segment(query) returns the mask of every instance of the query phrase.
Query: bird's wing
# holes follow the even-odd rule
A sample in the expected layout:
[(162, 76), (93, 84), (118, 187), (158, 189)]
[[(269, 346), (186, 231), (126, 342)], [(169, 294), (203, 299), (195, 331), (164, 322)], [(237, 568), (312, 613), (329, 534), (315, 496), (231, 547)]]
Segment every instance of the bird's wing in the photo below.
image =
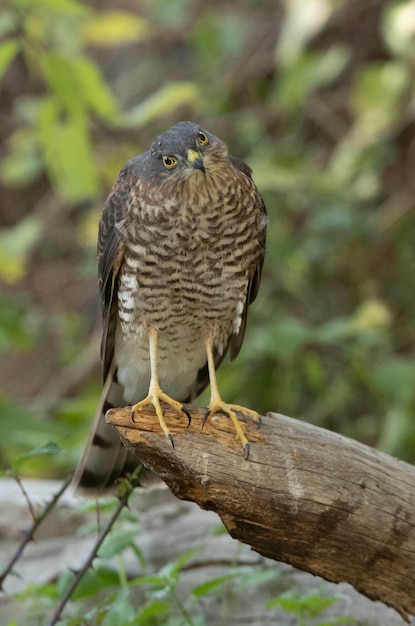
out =
[(98, 242), (98, 269), (103, 319), (103, 333), (101, 347), (101, 356), (103, 365), (104, 385), (100, 400), (84, 451), (75, 471), (72, 481), (72, 489), (78, 495), (88, 497), (98, 497), (113, 489), (115, 480), (125, 473), (138, 468), (138, 461), (123, 445), (113, 427), (106, 423), (105, 414), (108, 409), (124, 405), (123, 390), (116, 380), (116, 369), (113, 361), (115, 337), (118, 313), (118, 301), (117, 296), (119, 272), (123, 261), (125, 246), (125, 221), (132, 202), (137, 201), (136, 186), (138, 179), (133, 161), (129, 161), (121, 171), (106, 202), (99, 225)]
[(125, 230), (124, 226), (130, 204), (132, 200), (132, 194), (135, 190), (138, 177), (135, 169), (129, 161), (122, 169), (105, 204), (99, 225), (98, 240), (98, 272), (103, 322), (103, 332), (101, 346), (101, 358), (103, 366), (103, 377), (105, 382), (113, 359), (118, 305), (117, 299), (118, 277), (124, 256), (125, 246), (124, 234)]
[[(256, 263), (251, 269), (246, 299), (238, 334), (231, 335), (227, 348), (229, 350), (232, 361), (239, 353), (243, 340), (246, 326), (248, 307), (255, 299), (258, 292), (261, 276), (265, 252), (266, 238), (267, 213), (264, 201), (255, 185), (255, 205), (252, 209), (256, 212), (257, 218), (257, 229), (258, 255)], [(235, 157), (231, 156), (229, 157), (235, 168), (244, 174), (254, 183), (252, 179), (252, 169), (243, 161)]]

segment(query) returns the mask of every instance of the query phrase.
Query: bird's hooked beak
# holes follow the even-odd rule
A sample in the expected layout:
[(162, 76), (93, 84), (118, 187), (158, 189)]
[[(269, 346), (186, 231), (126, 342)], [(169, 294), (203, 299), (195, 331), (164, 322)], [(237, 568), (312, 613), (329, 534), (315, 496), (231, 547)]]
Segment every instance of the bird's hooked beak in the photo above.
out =
[(188, 163), (190, 163), (194, 169), (197, 169), (201, 171), (205, 174), (205, 166), (204, 168), (203, 160), (200, 154), (200, 153), (195, 150), (191, 149), (189, 149), (187, 153), (187, 159)]

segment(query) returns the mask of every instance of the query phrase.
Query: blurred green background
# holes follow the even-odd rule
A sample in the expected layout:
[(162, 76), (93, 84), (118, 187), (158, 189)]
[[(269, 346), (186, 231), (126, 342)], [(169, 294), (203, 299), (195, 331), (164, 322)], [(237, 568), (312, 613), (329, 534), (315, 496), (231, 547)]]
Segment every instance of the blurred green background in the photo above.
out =
[(3, 0), (0, 16), (0, 465), (7, 468), (17, 456), (52, 439), (62, 450), (52, 459), (40, 458), (26, 469), (34, 475), (63, 476), (72, 468), (84, 442), (100, 393), (101, 377), (98, 357), (101, 325), (97, 291), (95, 254), (97, 224), (103, 203), (121, 166), (128, 158), (147, 149), (153, 138), (178, 120), (193, 119), (224, 140), (233, 154), (249, 162), (269, 210), (269, 234), (262, 286), (251, 312), (244, 348), (235, 362), (222, 366), (218, 380), (225, 398), (263, 411), (277, 411), (342, 433), (412, 462), (415, 457), (415, 315), (415, 3), (374, 0), (244, 0), (207, 3), (201, 0), (122, 0), (87, 2), (72, 0)]

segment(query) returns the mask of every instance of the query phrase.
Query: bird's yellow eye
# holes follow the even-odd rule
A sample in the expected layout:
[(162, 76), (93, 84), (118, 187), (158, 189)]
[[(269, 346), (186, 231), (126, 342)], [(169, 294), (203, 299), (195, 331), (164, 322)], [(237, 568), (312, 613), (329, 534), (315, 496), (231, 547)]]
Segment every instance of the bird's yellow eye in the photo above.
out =
[(208, 139), (205, 133), (201, 131), (198, 134), (198, 141), (200, 145), (205, 145), (208, 143)]
[(177, 162), (177, 160), (175, 157), (171, 156), (163, 156), (162, 159), (163, 164), (167, 169), (171, 169), (176, 166)]

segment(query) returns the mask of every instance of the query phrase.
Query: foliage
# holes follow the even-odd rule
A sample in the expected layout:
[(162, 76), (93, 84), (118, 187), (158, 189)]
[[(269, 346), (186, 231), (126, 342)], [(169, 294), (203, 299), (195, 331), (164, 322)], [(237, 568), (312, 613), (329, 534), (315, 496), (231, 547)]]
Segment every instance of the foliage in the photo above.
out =
[(319, 622), (317, 624), (317, 620), (325, 610), (332, 606), (337, 600), (341, 599), (341, 596), (333, 597), (324, 597), (321, 591), (317, 589), (303, 595), (292, 591), (286, 592), (275, 598), (267, 602), (267, 608), (280, 607), (285, 611), (294, 615), (298, 620), (298, 626), (310, 626), (315, 623), (317, 626), (334, 626), (342, 624), (358, 624), (357, 620), (347, 617), (337, 618), (329, 621)]
[[(79, 535), (97, 537), (81, 568), (76, 571), (64, 570), (56, 581), (43, 584), (30, 583), (23, 592), (14, 595), (17, 601), (29, 607), (32, 618), (37, 623), (64, 626), (83, 626), (87, 623), (95, 626), (164, 625), (173, 626), (185, 624), (192, 626), (204, 626), (203, 601), (216, 596), (224, 602), (224, 594), (242, 594), (252, 587), (258, 592), (262, 585), (269, 585), (282, 577), (279, 567), (264, 564), (240, 566), (236, 552), (234, 563), (230, 562), (226, 573), (194, 585), (190, 594), (185, 599), (180, 588), (183, 573), (198, 566), (198, 554), (207, 550), (214, 534), (223, 531), (221, 527), (214, 533), (200, 539), (197, 545), (174, 560), (165, 564), (157, 571), (152, 571), (138, 546), (140, 539), (140, 520), (127, 504), (134, 488), (131, 484), (123, 487), (125, 495), (95, 504), (83, 505), (81, 512), (97, 513), (97, 523), (88, 522), (77, 530)], [(272, 613), (277, 607), (296, 616), (299, 626), (310, 623), (309, 619), (319, 617), (341, 597), (324, 597), (318, 589), (307, 594), (287, 592), (267, 602), (267, 607)], [(26, 533), (9, 566), (0, 575), (0, 583), (4, 581), (29, 541), (33, 540), (35, 532), (58, 501), (67, 486), (68, 481), (43, 510), (35, 510), (28, 499), (34, 524)], [(339, 618), (321, 623), (317, 626), (330, 626), (357, 623), (350, 618)], [(140, 576), (128, 577), (126, 563), (129, 555), (128, 569), (139, 570)], [(38, 455), (41, 450), (34, 450), (30, 456)]]
[[(129, 157), (146, 149), (154, 136), (179, 119), (195, 119), (224, 139), (233, 153), (249, 161), (269, 211), (268, 246), (260, 293), (251, 310), (244, 347), (234, 364), (221, 366), (219, 382), (224, 398), (264, 411), (275, 410), (331, 428), (412, 462), (415, 457), (415, 390), (413, 302), (415, 268), (413, 190), (415, 109), (413, 72), (415, 17), (413, 0), (368, 3), (328, 0), (242, 1), (213, 5), (196, 0), (145, 0), (134, 8), (119, 0), (110, 8), (77, 0), (5, 0), (0, 9), (0, 277), (0, 423), (2, 427), (1, 466), (8, 467), (32, 448), (52, 439), (65, 453), (39, 456), (20, 468), (28, 475), (64, 475), (73, 464), (83, 444), (99, 393), (99, 310), (95, 273), (96, 226), (104, 199), (120, 167)], [(131, 617), (130, 623), (156, 624), (161, 615), (173, 619), (175, 577), (153, 584), (142, 617)], [(113, 616), (104, 612), (98, 618), (105, 624), (117, 623), (116, 607), (129, 607), (131, 588), (126, 582), (113, 590)], [(90, 584), (109, 584), (114, 572), (105, 566)], [(46, 589), (32, 593), (46, 599)]]

